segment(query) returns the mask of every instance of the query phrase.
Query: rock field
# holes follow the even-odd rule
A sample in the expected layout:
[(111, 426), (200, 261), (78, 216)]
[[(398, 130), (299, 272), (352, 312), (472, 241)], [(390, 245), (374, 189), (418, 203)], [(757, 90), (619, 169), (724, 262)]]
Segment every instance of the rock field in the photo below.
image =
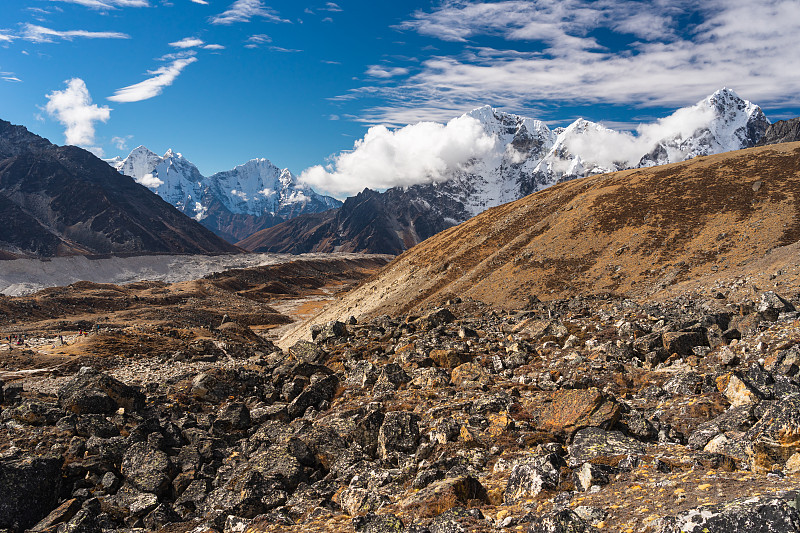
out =
[(79, 359), (80, 363), (44, 374), (13, 374), (2, 387), (0, 426), (0, 530), (48, 532), (148, 531), (212, 533), (284, 531), (410, 532), (507, 531), (554, 532), (628, 531), (633, 532), (800, 532), (800, 332), (799, 295), (765, 291), (743, 300), (729, 300), (723, 292), (709, 299), (687, 294), (652, 305), (611, 297), (576, 297), (544, 303), (533, 296), (523, 310), (497, 311), (471, 300), (455, 300), (408, 315), (325, 323), (312, 328), (313, 342), (299, 341), (285, 351), (232, 319), (216, 325), (202, 341), (177, 327), (160, 326), (141, 334), (172, 339), (169, 350)]

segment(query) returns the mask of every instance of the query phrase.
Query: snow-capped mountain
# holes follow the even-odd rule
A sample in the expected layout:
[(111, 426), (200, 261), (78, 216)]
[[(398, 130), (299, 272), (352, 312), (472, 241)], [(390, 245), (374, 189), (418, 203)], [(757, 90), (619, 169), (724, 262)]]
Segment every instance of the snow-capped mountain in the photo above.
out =
[(466, 114), (478, 121), (486, 134), (497, 138), (495, 152), (453, 172), (451, 178), (434, 185), (414, 186), (436, 196), (446, 195), (464, 205), (467, 216), (455, 217), (458, 223), (489, 208), (517, 199), (561, 181), (624, 169), (654, 166), (686, 160), (694, 157), (751, 147), (764, 135), (769, 122), (758, 106), (740, 98), (734, 91), (724, 88), (690, 107), (680, 109), (667, 118), (640, 127), (635, 135), (615, 131), (593, 122), (580, 118), (565, 128), (550, 129), (541, 121), (502, 112), (485, 105)]
[[(486, 134), (496, 139), (494, 150), (486, 156), (474, 159), (434, 183), (393, 189), (371, 195), (364, 193), (347, 200), (352, 206), (327, 217), (323, 223), (319, 217), (299, 217), (250, 238), (245, 244), (249, 249), (261, 251), (327, 251), (340, 250), (398, 253), (448, 227), (463, 222), (489, 208), (518, 199), (562, 181), (624, 169), (645, 167), (683, 161), (694, 157), (753, 147), (764, 134), (770, 122), (758, 106), (740, 98), (733, 90), (723, 88), (692, 106), (680, 109), (668, 117), (640, 126), (635, 133), (619, 132), (590, 121), (578, 119), (565, 128), (550, 129), (544, 122), (507, 113), (485, 106), (465, 114), (477, 121)], [(373, 216), (366, 214), (371, 208)]]
[(288, 169), (280, 169), (266, 159), (254, 159), (231, 170), (204, 177), (196, 167), (179, 153), (169, 150), (162, 157), (142, 146), (138, 146), (124, 160), (107, 160), (118, 171), (152, 190), (169, 203), (218, 234), (232, 242), (240, 240), (259, 230), (304, 213), (316, 213), (340, 206), (341, 202), (331, 197), (318, 194), (307, 185), (300, 183)]

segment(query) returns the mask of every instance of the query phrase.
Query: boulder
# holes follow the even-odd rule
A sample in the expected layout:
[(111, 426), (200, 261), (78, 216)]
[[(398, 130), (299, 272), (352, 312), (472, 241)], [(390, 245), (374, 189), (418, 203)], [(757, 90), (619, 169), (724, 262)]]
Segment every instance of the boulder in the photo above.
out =
[(800, 531), (800, 515), (797, 510), (800, 503), (797, 492), (793, 491), (781, 497), (770, 496), (742, 498), (729, 502), (706, 506), (685, 511), (674, 517), (664, 518), (658, 533), (720, 533), (737, 532), (760, 533), (791, 533)]
[(289, 348), (289, 354), (297, 361), (309, 363), (318, 363), (324, 360), (327, 354), (323, 348), (312, 342), (304, 341), (299, 341)]
[(531, 498), (536, 496), (543, 490), (554, 490), (558, 487), (560, 479), (560, 468), (563, 463), (562, 459), (555, 454), (551, 453), (534, 459), (516, 464), (513, 468), (507, 483), (504, 495), (504, 501), (507, 505), (512, 504), (523, 498)]
[(572, 443), (568, 447), (570, 467), (576, 467), (599, 457), (609, 458), (632, 455), (643, 455), (645, 451), (642, 443), (617, 431), (607, 431), (600, 428), (584, 428), (575, 433)]
[(781, 313), (792, 312), (796, 310), (792, 304), (773, 291), (768, 291), (761, 294), (756, 310), (767, 320), (773, 321), (777, 320)]
[(378, 435), (378, 452), (381, 458), (385, 459), (390, 456), (393, 452), (414, 453), (420, 437), (419, 426), (420, 417), (416, 413), (405, 411), (395, 411), (386, 413)]
[(57, 505), (61, 488), (61, 468), (64, 461), (60, 458), (27, 458), (23, 459), (0, 459), (0, 529), (6, 528), (21, 531), (31, 527), (51, 512)]
[(590, 533), (598, 530), (585, 522), (578, 514), (568, 508), (563, 510), (549, 513), (543, 516), (534, 518), (531, 522), (528, 531), (530, 533)]
[(390, 502), (389, 498), (385, 495), (370, 489), (354, 487), (346, 489), (338, 494), (338, 503), (344, 512), (351, 516), (356, 516), (376, 511)]
[(461, 505), (467, 505), (474, 500), (487, 501), (487, 491), (476, 478), (466, 475), (434, 481), (401, 502), (400, 506), (421, 516), (433, 516)]
[(543, 431), (564, 434), (571, 434), (580, 429), (587, 427), (594, 427), (607, 428), (612, 426), (619, 420), (622, 410), (620, 405), (615, 401), (608, 398), (598, 389), (591, 388), (589, 389), (568, 389), (555, 392), (550, 403), (546, 405), (541, 412), (537, 426)]
[(748, 452), (752, 469), (760, 472), (772, 470), (775, 465), (782, 467), (791, 456), (800, 450), (800, 394), (793, 394), (778, 401), (768, 403), (760, 418), (746, 434), (745, 440), (749, 442)]
[(61, 387), (58, 392), (59, 404), (65, 409), (77, 414), (106, 414), (114, 412), (120, 407), (130, 411), (138, 411), (144, 407), (144, 395), (114, 378), (91, 367), (83, 367), (75, 376)]
[(329, 402), (333, 400), (340, 382), (334, 373), (312, 383), (307, 387), (287, 406), (288, 416), (293, 419), (302, 416), (309, 407), (319, 408), (320, 404), (324, 401)]
[(451, 311), (445, 308), (441, 308), (431, 312), (417, 320), (417, 323), (422, 330), (430, 330), (445, 324), (453, 322), (456, 318)]
[(121, 472), (128, 482), (137, 489), (143, 492), (152, 493), (159, 495), (164, 494), (169, 490), (174, 467), (167, 454), (160, 450), (155, 449), (145, 442), (139, 442), (132, 445), (124, 455), (121, 467)]
[(390, 514), (378, 515), (374, 513), (369, 513), (364, 516), (353, 518), (352, 524), (356, 533), (398, 533), (404, 531), (404, 525), (402, 521), (394, 515)]
[(607, 465), (587, 462), (574, 472), (574, 484), (579, 490), (588, 491), (593, 486), (600, 486), (608, 484), (611, 476), (620, 472), (620, 469)]
[(692, 348), (696, 346), (703, 346), (708, 343), (704, 334), (699, 332), (686, 332), (680, 331), (678, 332), (665, 332), (662, 336), (663, 345), (667, 352), (671, 354), (675, 353), (686, 356), (692, 354)]

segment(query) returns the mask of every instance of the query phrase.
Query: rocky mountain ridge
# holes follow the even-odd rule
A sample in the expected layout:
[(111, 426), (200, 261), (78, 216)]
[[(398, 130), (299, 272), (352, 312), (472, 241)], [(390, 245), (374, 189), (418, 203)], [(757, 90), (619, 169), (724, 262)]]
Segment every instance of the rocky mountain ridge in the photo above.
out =
[[(363, 210), (325, 214), (323, 224), (319, 216), (300, 217), (256, 234), (241, 242), (242, 246), (252, 251), (271, 252), (348, 250), (398, 254), (447, 227), (458, 224), (490, 208), (515, 200), (563, 181), (630, 168), (642, 168), (682, 161), (701, 156), (752, 147), (760, 140), (770, 124), (759, 106), (742, 99), (731, 89), (721, 89), (693, 106), (679, 110), (671, 116), (641, 129), (637, 137), (624, 135), (584, 119), (578, 119), (567, 127), (551, 130), (543, 122), (495, 110), (486, 105), (467, 114), (479, 122), (485, 133), (497, 139), (495, 152), (475, 160), (436, 183), (391, 189), (383, 193), (386, 197), (371, 201), (377, 211), (366, 217)], [(365, 241), (363, 235), (395, 236)]]
[(340, 206), (341, 202), (331, 197), (320, 195), (308, 186), (300, 183), (288, 169), (281, 170), (266, 159), (254, 159), (231, 170), (204, 177), (195, 166), (180, 154), (170, 149), (161, 157), (142, 146), (138, 146), (124, 159), (116, 159), (107, 161), (121, 173), (146, 186), (180, 211), (193, 218), (230, 242), (236, 242), (259, 230), (304, 213), (316, 213)]
[(19, 126), (0, 120), (0, 223), (4, 230), (0, 238), (0, 255), (6, 258), (21, 257), (49, 257), (63, 255), (174, 253), (237, 253), (241, 251), (183, 215), (138, 184), (119, 179), (119, 174), (89, 152), (73, 146), (59, 147)]

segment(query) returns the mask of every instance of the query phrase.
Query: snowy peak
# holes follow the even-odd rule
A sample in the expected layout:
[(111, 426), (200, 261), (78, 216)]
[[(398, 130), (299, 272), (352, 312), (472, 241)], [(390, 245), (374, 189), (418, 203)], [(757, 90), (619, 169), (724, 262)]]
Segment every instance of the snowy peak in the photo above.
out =
[[(286, 169), (281, 170), (267, 159), (253, 159), (228, 171), (220, 172), (208, 177), (203, 176), (194, 164), (170, 148), (162, 157), (143, 146), (138, 146), (123, 160), (116, 159), (107, 161), (121, 173), (131, 177), (137, 182), (149, 188), (179, 210), (215, 231), (221, 230), (213, 225), (221, 222), (209, 218), (216, 211), (228, 212), (227, 216), (268, 217), (270, 225), (302, 213), (323, 211), (341, 205), (338, 200), (318, 194), (306, 185), (298, 184), (296, 178)], [(231, 234), (237, 241), (245, 237), (246, 228), (236, 229), (226, 217), (226, 235)]]

